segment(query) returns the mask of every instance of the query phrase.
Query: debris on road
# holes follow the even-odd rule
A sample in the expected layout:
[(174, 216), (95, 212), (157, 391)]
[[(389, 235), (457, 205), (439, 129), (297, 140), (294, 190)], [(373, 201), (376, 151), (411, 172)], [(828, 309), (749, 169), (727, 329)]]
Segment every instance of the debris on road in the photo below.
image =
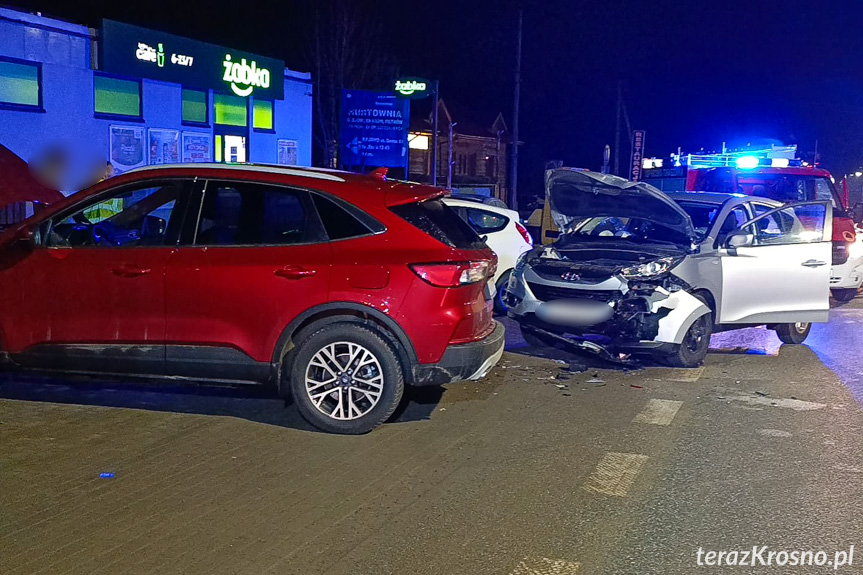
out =
[(581, 363), (577, 361), (573, 361), (568, 363), (567, 370), (571, 373), (578, 373), (583, 372), (587, 370), (586, 364)]
[(105, 479), (110, 478), (114, 478), (114, 473), (112, 472), (102, 472), (99, 474), (99, 478)]

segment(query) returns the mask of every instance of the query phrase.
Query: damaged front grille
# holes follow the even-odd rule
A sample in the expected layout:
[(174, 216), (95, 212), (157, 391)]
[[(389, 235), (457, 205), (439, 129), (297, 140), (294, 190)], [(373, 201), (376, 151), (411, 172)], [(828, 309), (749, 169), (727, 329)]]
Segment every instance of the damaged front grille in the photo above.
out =
[(557, 299), (588, 299), (606, 302), (612, 301), (620, 298), (622, 294), (619, 290), (590, 290), (566, 288), (548, 285), (532, 282), (528, 282), (528, 287), (537, 299), (544, 301), (549, 301)]

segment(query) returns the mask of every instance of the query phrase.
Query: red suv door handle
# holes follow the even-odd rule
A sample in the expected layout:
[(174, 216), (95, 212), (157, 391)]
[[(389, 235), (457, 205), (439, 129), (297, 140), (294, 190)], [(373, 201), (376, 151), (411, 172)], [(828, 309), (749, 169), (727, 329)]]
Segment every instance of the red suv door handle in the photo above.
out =
[(146, 275), (151, 273), (151, 269), (130, 265), (121, 265), (112, 269), (113, 274), (122, 277), (136, 277)]
[(285, 266), (285, 267), (274, 272), (276, 276), (291, 280), (298, 280), (313, 276), (317, 271), (306, 269), (300, 266)]

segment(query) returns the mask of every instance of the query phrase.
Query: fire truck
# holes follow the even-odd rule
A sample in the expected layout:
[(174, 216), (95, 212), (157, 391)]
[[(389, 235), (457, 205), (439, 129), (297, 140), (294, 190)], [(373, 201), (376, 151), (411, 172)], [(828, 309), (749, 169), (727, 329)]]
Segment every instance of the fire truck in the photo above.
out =
[(787, 146), (773, 146), (764, 149), (706, 154), (673, 154), (668, 165), (662, 160), (646, 159), (642, 180), (664, 191), (692, 191), (734, 193), (765, 197), (784, 202), (819, 200), (831, 201), (833, 208), (833, 248), (831, 282), (831, 292), (836, 300), (848, 301), (856, 296), (863, 282), (863, 243), (858, 241), (854, 223), (849, 214), (847, 186), (843, 186), (840, 193), (830, 172), (797, 159), (797, 145)]

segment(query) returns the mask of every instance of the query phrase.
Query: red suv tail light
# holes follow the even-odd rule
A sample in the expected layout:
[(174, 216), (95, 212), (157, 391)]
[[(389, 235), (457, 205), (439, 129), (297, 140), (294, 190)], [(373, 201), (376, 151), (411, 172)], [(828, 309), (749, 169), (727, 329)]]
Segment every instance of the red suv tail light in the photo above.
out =
[(456, 287), (484, 281), (494, 273), (494, 263), (483, 259), (479, 261), (452, 263), (431, 263), (413, 264), (409, 266), (415, 274), (428, 284), (438, 287)]
[(528, 231), (521, 223), (515, 221), (515, 226), (518, 231), (528, 245), (533, 246), (533, 240)]

